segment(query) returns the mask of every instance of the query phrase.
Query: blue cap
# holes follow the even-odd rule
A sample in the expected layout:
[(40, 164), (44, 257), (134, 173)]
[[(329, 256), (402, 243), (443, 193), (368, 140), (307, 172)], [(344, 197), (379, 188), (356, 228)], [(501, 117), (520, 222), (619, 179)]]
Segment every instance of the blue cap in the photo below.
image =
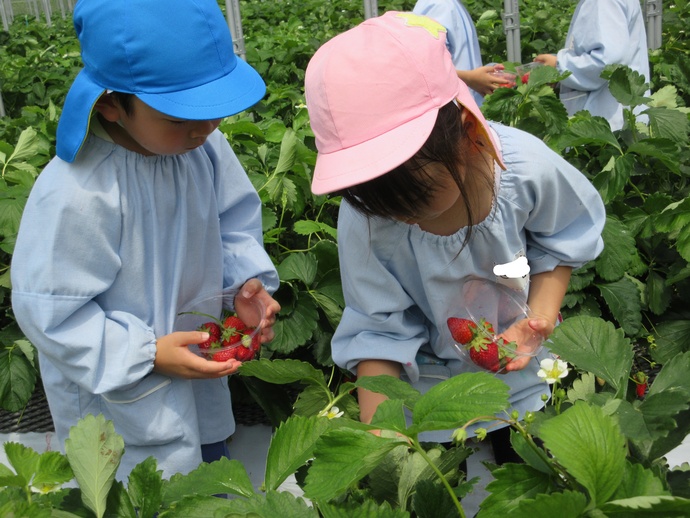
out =
[(218, 119), (235, 114), (254, 105), (265, 95), (265, 84), (255, 69), (234, 54), (232, 38), (228, 25), (216, 0), (78, 0), (74, 10), (74, 24), (81, 46), (81, 54), (84, 65), (68, 92), (57, 129), (57, 156), (68, 162), (73, 162), (87, 136), (90, 117), (95, 103), (106, 90), (135, 94), (142, 101), (156, 110), (176, 118), (192, 120)]

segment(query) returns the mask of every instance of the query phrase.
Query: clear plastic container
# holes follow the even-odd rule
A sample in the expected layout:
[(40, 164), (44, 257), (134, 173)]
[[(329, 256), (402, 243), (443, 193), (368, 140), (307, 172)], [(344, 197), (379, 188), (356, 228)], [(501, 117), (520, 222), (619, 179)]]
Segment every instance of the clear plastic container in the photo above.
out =
[(544, 64), (540, 62), (530, 62), (525, 64), (517, 65), (515, 68), (516, 71), (522, 82), (522, 83), (526, 83), (532, 70), (539, 67), (544, 66)]
[[(179, 331), (203, 330), (208, 332), (211, 336), (207, 342), (188, 345), (188, 349), (198, 355), (212, 361), (226, 361), (230, 359), (236, 359), (240, 361), (248, 361), (254, 359), (260, 351), (260, 344), (259, 337), (264, 324), (266, 308), (257, 298), (245, 299), (241, 312), (242, 316), (224, 309), (223, 301), (227, 300), (227, 296), (219, 295), (195, 302), (187, 306), (177, 316), (175, 329)], [(242, 297), (238, 293), (234, 302), (240, 306)]]
[(467, 319), (473, 337), (470, 342), (460, 343), (454, 339), (448, 322), (452, 343), (458, 355), (463, 361), (470, 362), (482, 369), (493, 372), (502, 372), (509, 363), (517, 358), (535, 356), (543, 347), (544, 337), (529, 327), (527, 319), (536, 317), (524, 301), (523, 292), (514, 290), (501, 284), (482, 279), (473, 279), (465, 282), (462, 289), (462, 306), (453, 308), (451, 318)]
[(516, 86), (516, 74), (502, 70), (497, 70), (491, 73), (491, 74), (497, 77), (505, 79), (511, 82), (508, 83), (503, 83), (496, 86), (499, 88), (512, 88)]

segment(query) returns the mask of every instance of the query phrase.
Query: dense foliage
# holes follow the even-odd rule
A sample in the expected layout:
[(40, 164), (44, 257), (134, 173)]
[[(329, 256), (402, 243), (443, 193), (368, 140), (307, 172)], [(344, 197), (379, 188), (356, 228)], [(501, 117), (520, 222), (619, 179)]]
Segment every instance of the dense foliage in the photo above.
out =
[[(483, 108), (488, 117), (536, 134), (590, 178), (606, 203), (605, 252), (574, 275), (564, 305), (565, 322), (554, 335), (552, 349), (576, 367), (564, 383), (562, 403), (525, 424), (507, 418), (516, 430), (515, 443), (529, 464), (494, 472), (497, 482), (483, 509), (487, 517), (519, 509), (522, 516), (565, 516), (564, 509), (574, 509), (572, 516), (610, 512), (631, 517), (654, 506), (660, 516), (687, 516), (688, 471), (667, 472), (662, 457), (690, 431), (690, 383), (687, 379), (690, 344), (690, 122), (690, 44), (687, 37), (688, 1), (680, 0), (664, 7), (662, 47), (651, 53), (652, 85), (625, 68), (607, 68), (612, 92), (627, 105), (648, 105), (648, 123), (639, 122), (628, 112), (626, 129), (612, 133), (606, 122), (585, 112), (568, 119), (553, 87), (560, 76), (552, 69), (538, 69), (517, 89), (502, 89), (488, 98)], [(469, 453), (463, 449), (432, 452), (415, 438), (420, 429), (458, 428), (492, 410), (504, 409), (503, 386), (483, 377), (454, 380), (424, 398), (388, 380), (356, 382), (388, 394), (391, 402), (377, 424), (392, 435), (376, 444), (357, 422), (357, 406), (345, 374), (332, 365), (328, 344), (343, 310), (335, 236), (338, 197), (312, 196), (309, 187), (315, 151), (303, 94), (304, 69), (315, 49), (329, 38), (363, 20), (362, 0), (246, 1), (241, 2), (247, 59), (268, 82), (268, 96), (254, 108), (220, 124), (264, 201), (264, 239), (282, 282), (276, 295), (283, 308), (276, 327), (276, 338), (262, 353), (262, 360), (242, 366), (242, 377), (278, 427), (267, 469), (267, 494), (259, 497), (245, 483), (239, 466), (231, 466), (225, 490), (247, 497), (247, 504), (202, 504), (199, 494), (222, 492), (218, 487), (198, 483), (216, 477), (226, 466), (203, 466), (202, 475), (157, 486), (161, 504), (171, 515), (220, 508), (228, 512), (266, 512), (281, 505), (282, 516), (308, 516), (314, 511), (276, 491), (285, 477), (309, 464), (304, 488), (323, 516), (343, 516), (353, 503), (380, 516), (439, 516), (470, 488), (451, 467)], [(9, 34), (0, 32), (0, 85), (8, 116), (0, 120), (0, 407), (14, 412), (25, 405), (37, 380), (35, 351), (15, 325), (10, 305), (9, 266), (22, 209), (35, 178), (54, 153), (55, 130), (64, 96), (81, 63), (69, 21), (57, 21), (51, 28), (29, 19), (16, 19)], [(575, 1), (521, 1), (522, 62), (537, 54), (561, 48)], [(485, 61), (506, 62), (500, 0), (464, 0), (477, 25)], [(441, 420), (436, 413), (446, 390), (470, 391), (484, 409), (453, 408), (463, 419)], [(656, 378), (644, 400), (636, 399), (633, 388), (638, 371)], [(383, 458), (393, 487), (373, 486), (369, 475)], [(55, 485), (71, 478), (61, 459), (51, 457)], [(131, 492), (143, 481), (154, 484), (155, 464), (142, 466)], [(410, 9), (414, 1), (379, 1), (379, 10)], [(284, 383), (301, 390), (298, 402), (280, 400)], [(318, 414), (337, 405), (346, 412), (343, 420), (327, 420)], [(415, 425), (409, 429), (397, 419), (403, 405), (415, 414)], [(16, 448), (17, 465), (31, 456)], [(94, 504), (102, 511), (105, 497), (99, 493)], [(198, 496), (180, 504), (176, 500), (192, 493)], [(411, 447), (402, 452), (399, 433)], [(118, 485), (121, 506), (127, 500)], [(0, 478), (11, 476), (0, 465)], [(559, 462), (546, 455), (542, 443)], [(437, 509), (423, 507), (433, 500)]]

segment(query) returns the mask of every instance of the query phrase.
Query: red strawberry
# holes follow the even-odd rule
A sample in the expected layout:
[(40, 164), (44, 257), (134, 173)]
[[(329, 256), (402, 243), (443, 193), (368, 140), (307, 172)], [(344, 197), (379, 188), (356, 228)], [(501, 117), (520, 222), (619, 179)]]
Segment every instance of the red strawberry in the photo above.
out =
[(447, 324), (453, 339), (456, 342), (463, 345), (470, 343), (476, 334), (477, 328), (476, 324), (471, 320), (465, 319), (463, 318), (451, 317), (447, 319)]
[(246, 329), (246, 326), (242, 320), (235, 316), (228, 316), (223, 323), (223, 329), (221, 335), (221, 342), (223, 347), (233, 345), (240, 341)]
[(526, 84), (528, 82), (530, 73), (528, 72), (521, 76), (521, 80), (523, 84)]
[(469, 351), (471, 360), (477, 365), (485, 369), (496, 373), (500, 367), (500, 356), (498, 344), (492, 341), (485, 343), (480, 341), (470, 347)]
[(645, 396), (648, 385), (648, 376), (644, 373), (639, 371), (634, 374), (632, 378), (636, 385), (636, 394), (638, 398), (642, 398)]
[(251, 347), (247, 347), (243, 345), (241, 345), (236, 348), (236, 359), (242, 362), (252, 360), (254, 357), (254, 352)]
[(209, 338), (205, 341), (198, 344), (199, 349), (207, 349), (211, 348), (214, 342), (219, 342), (221, 334), (221, 330), (219, 325), (214, 322), (207, 322), (198, 328), (199, 331), (206, 332), (209, 334)]
[(236, 352), (238, 348), (236, 347), (234, 348), (230, 348), (222, 350), (212, 354), (211, 359), (217, 362), (224, 362), (231, 359), (236, 359)]
[(643, 383), (636, 384), (636, 395), (641, 398), (645, 395), (647, 387), (647, 382)]

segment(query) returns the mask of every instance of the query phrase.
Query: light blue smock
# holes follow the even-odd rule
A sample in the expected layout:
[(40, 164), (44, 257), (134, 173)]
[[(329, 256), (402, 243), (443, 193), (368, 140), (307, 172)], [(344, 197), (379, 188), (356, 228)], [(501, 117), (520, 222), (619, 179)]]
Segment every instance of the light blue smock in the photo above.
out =
[[(427, 16), (435, 20), (445, 27), (447, 31), (447, 46), (451, 55), (455, 68), (459, 70), (473, 70), (483, 65), (475, 26), (469, 13), (460, 0), (418, 0), (413, 9), (414, 13)], [(479, 107), (484, 103), (484, 97), (476, 91), (470, 90)]]
[[(600, 77), (605, 66), (612, 64), (626, 65), (644, 76), (648, 84), (650, 80), (650, 70), (648, 57), (645, 23), (639, 0), (580, 0), (574, 12), (566, 38), (566, 46), (557, 53), (557, 67), (560, 72), (570, 71), (571, 75), (561, 82), (560, 97), (570, 116), (581, 110), (587, 110), (593, 115), (604, 117), (609, 121), (612, 130), (620, 130), (623, 126), (623, 107), (609, 91), (608, 82)], [(635, 112), (641, 112), (646, 107), (638, 107)]]
[[(457, 255), (467, 231), (465, 227), (449, 237), (424, 232), (419, 226), (381, 218), (366, 219), (343, 200), (338, 221), (339, 254), (346, 308), (332, 341), (332, 357), (339, 366), (355, 372), (360, 361), (373, 359), (397, 362), (403, 366), (404, 377), (423, 393), (436, 384), (454, 375), (479, 370), (473, 364), (459, 359), (446, 323), (450, 316), (460, 316), (467, 301), (462, 297), (463, 283), (472, 278), (505, 284), (493, 271), (494, 265), (507, 263), (526, 255), (532, 275), (550, 271), (560, 265), (576, 268), (597, 257), (604, 247), (601, 235), (605, 220), (605, 210), (601, 198), (588, 179), (534, 136), (520, 130), (491, 123), (498, 136), (507, 170), (496, 169), (496, 193), (491, 214), (475, 226), (469, 244)], [(537, 377), (539, 356), (526, 369), (500, 376), (510, 387), (510, 403), (520, 414), (543, 407), (542, 394), (550, 394), (547, 385)], [(450, 440), (449, 432), (422, 434), (424, 439), (444, 442)], [(512, 293), (522, 301), (527, 299), (528, 287)]]
[(223, 441), (235, 431), (227, 378), (200, 380), (179, 379), (152, 372), (157, 338), (173, 332), (180, 312), (195, 309), (220, 312), (220, 299), (214, 298), (224, 287), (229, 303), (247, 279), (258, 277), (270, 292), (276, 291), (279, 281), (273, 265), (262, 245), (261, 201), (223, 134), (216, 129), (201, 148), (176, 156), (142, 156), (91, 134), (73, 164), (55, 157), (38, 177), (24, 211), (12, 261), (12, 304), (19, 326), (39, 352), (40, 370), (61, 448), (72, 426), (88, 414), (102, 414), (114, 422), (115, 430), (124, 438), (126, 450), (116, 477), (123, 481), (134, 466), (153, 455), (165, 477), (195, 469), (201, 462), (200, 445)]

